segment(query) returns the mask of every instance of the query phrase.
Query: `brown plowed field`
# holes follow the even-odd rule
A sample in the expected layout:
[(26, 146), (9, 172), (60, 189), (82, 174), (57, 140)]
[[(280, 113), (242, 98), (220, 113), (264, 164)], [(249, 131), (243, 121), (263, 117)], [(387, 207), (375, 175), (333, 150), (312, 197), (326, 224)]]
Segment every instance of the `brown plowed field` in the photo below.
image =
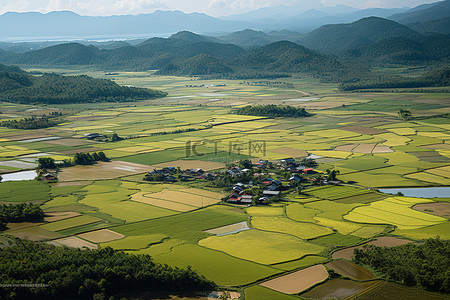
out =
[(296, 294), (301, 292), (327, 279), (328, 277), (328, 273), (325, 267), (320, 264), (280, 277), (270, 280), (260, 284), (260, 285), (283, 293), (290, 294)]

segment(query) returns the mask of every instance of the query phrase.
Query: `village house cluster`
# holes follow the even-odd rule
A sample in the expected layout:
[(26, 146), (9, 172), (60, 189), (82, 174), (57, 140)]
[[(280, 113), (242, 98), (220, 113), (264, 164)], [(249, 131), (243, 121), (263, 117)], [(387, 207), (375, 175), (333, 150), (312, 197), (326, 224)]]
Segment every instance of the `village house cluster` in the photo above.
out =
[(230, 203), (247, 205), (258, 204), (266, 204), (275, 201), (281, 200), (283, 193), (295, 191), (300, 193), (303, 188), (307, 186), (316, 185), (339, 184), (338, 181), (329, 181), (327, 175), (312, 168), (318, 164), (312, 159), (304, 159), (298, 162), (293, 158), (287, 158), (275, 162), (271, 162), (267, 160), (261, 160), (254, 162), (247, 160), (232, 164), (228, 164), (225, 169), (211, 173), (198, 168), (184, 170), (174, 167), (165, 167), (161, 169), (155, 169), (145, 175), (144, 180), (149, 181), (170, 182), (183, 181), (206, 180), (211, 182), (211, 186), (223, 188), (231, 193), (223, 199)]

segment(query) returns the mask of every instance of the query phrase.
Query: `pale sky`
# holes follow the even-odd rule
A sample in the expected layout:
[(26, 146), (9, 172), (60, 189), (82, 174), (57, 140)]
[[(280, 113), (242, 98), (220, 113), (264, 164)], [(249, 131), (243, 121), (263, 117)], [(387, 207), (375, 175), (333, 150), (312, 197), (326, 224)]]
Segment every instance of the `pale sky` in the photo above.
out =
[(150, 13), (156, 10), (180, 10), (187, 13), (196, 12), (200, 12), (215, 16), (223, 16), (245, 12), (260, 8), (280, 5), (297, 6), (295, 7), (303, 6), (309, 8), (319, 8), (322, 6), (333, 6), (341, 4), (359, 8), (382, 7), (390, 8), (399, 7), (414, 7), (421, 4), (436, 2), (439, 0), (346, 0), (0, 0), (0, 14), (10, 11), (21, 12), (35, 11), (46, 13), (51, 11), (70, 10), (82, 15), (116, 15), (131, 14)]

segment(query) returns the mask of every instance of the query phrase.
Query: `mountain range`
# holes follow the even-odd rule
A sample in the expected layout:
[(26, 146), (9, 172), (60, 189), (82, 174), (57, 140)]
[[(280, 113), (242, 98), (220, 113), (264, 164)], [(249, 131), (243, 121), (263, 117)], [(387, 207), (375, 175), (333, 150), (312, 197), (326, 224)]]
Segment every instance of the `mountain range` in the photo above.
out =
[[(322, 80), (343, 81), (362, 76), (373, 66), (384, 63), (411, 65), (430, 64), (447, 64), (450, 57), (450, 36), (439, 34), (422, 34), (406, 26), (390, 20), (376, 17), (369, 17), (347, 24), (325, 25), (305, 35), (287, 31), (265, 33), (248, 29), (219, 37), (206, 36), (183, 30), (166, 38), (151, 38), (135, 45), (120, 43), (111, 48), (100, 48), (96, 46), (77, 43), (65, 43), (30, 51), (22, 52), (0, 51), (0, 62), (28, 66), (52, 66), (87, 65), (106, 70), (130, 70), (134, 71), (159, 70), (157, 74), (174, 75), (210, 75), (218, 77), (239, 78), (264, 78), (283, 77), (295, 73), (305, 73), (322, 78)], [(289, 42), (285, 37), (292, 37)]]
[(296, 6), (279, 6), (260, 9), (243, 14), (217, 18), (201, 13), (184, 13), (180, 11), (156, 11), (150, 14), (107, 16), (108, 17), (82, 16), (69, 11), (52, 12), (45, 14), (34, 12), (21, 13), (11, 12), (0, 15), (0, 28), (9, 28), (0, 32), (0, 39), (16, 41), (25, 40), (39, 40), (116, 39), (121, 38), (125, 39), (140, 38), (151, 36), (168, 36), (173, 33), (184, 30), (218, 36), (245, 29), (262, 30), (267, 32), (285, 30), (295, 31), (305, 33), (327, 24), (349, 23), (371, 16), (387, 18), (405, 25), (416, 24), (415, 28), (422, 30), (420, 26), (415, 23), (435, 22), (439, 21), (440, 26), (433, 23), (424, 25), (424, 31), (437, 30), (441, 33), (445, 33), (444, 24), (440, 20), (450, 16), (450, 0), (424, 5), (411, 9), (404, 8), (388, 9), (382, 8), (358, 9), (345, 6), (325, 7), (318, 1), (312, 1), (314, 5), (303, 2)]

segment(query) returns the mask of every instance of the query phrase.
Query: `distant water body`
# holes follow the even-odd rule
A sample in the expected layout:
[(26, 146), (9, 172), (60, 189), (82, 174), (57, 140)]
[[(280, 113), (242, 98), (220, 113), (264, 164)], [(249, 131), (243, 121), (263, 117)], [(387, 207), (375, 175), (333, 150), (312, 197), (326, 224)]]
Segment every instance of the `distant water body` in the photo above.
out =
[(428, 187), (426, 188), (399, 188), (379, 189), (379, 190), (384, 193), (391, 194), (396, 194), (400, 192), (405, 196), (411, 197), (430, 198), (450, 198), (450, 187)]
[(13, 181), (32, 180), (37, 176), (37, 172), (33, 170), (31, 171), (25, 171), (10, 173), (5, 174), (1, 174), (2, 178), (2, 182)]
[(78, 41), (106, 42), (109, 41), (123, 41), (135, 39), (146, 39), (154, 37), (159, 37), (166, 38), (175, 33), (174, 31), (169, 33), (155, 33), (141, 34), (119, 35), (112, 35), (78, 36), (41, 36), (19, 37), (0, 37), (0, 41), (5, 42), (15, 43), (24, 42), (36, 42), (59, 41), (71, 42)]

